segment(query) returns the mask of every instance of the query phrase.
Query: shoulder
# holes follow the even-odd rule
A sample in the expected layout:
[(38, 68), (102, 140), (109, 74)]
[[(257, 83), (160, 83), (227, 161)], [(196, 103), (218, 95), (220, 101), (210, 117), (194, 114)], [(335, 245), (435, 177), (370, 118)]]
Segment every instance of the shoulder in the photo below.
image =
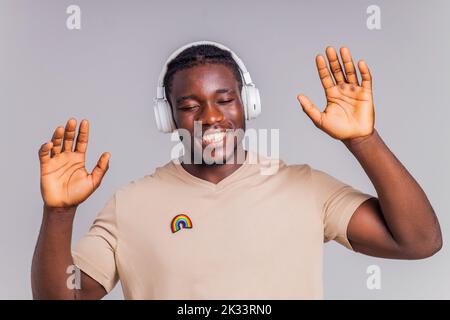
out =
[(285, 164), (283, 161), (283, 165), (280, 168), (280, 173), (289, 177), (295, 177), (295, 179), (307, 180), (311, 180), (312, 175), (314, 170), (310, 165), (305, 163), (291, 164)]
[[(283, 160), (279, 158), (275, 160), (266, 160), (269, 158), (262, 157), (262, 161), (260, 163), (260, 167), (264, 170), (260, 170), (262, 175), (267, 175), (270, 181), (276, 181), (279, 183), (283, 184), (284, 187), (291, 186), (296, 186), (301, 185), (306, 186), (310, 185), (312, 173), (314, 169), (310, 165), (306, 163), (300, 163), (288, 164)], [(270, 163), (267, 165), (263, 165), (264, 162)]]
[(121, 197), (133, 195), (134, 196), (142, 194), (146, 196), (150, 196), (152, 194), (148, 192), (150, 192), (161, 187), (164, 182), (171, 173), (173, 169), (173, 165), (172, 160), (164, 165), (156, 167), (153, 172), (147, 174), (137, 178), (131, 180), (122, 186), (116, 191), (116, 195)]
[(278, 157), (274, 158), (271, 158), (256, 152), (249, 151), (249, 163), (253, 164), (257, 163), (259, 170), (262, 175), (282, 176), (283, 175), (309, 175), (312, 169), (311, 166), (305, 163), (292, 164), (288, 164), (282, 159)]
[(314, 185), (321, 187), (325, 184), (333, 184), (341, 182), (332, 175), (322, 170), (316, 168), (308, 164), (293, 164), (291, 165), (287, 165), (285, 171), (290, 175), (296, 176), (297, 178), (300, 177), (306, 179)]
[(309, 164), (304, 163), (302, 164), (288, 164), (284, 166), (284, 167), (287, 172), (288, 173), (295, 174), (310, 175), (313, 169)]

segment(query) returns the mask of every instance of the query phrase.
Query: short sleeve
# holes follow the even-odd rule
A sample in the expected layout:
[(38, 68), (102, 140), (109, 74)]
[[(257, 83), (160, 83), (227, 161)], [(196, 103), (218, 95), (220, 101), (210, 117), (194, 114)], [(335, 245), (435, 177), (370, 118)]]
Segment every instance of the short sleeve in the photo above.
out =
[(98, 214), (89, 230), (79, 241), (72, 251), (72, 255), (74, 263), (79, 268), (102, 285), (108, 293), (112, 290), (118, 281), (118, 276), (115, 259), (115, 252), (117, 244), (116, 204), (116, 193), (108, 201), (102, 210)]
[(353, 249), (347, 237), (347, 228), (353, 214), (362, 203), (373, 196), (362, 192), (322, 171), (311, 168), (311, 171), (316, 201), (321, 211), (324, 228), (324, 242), (334, 240), (351, 250)]

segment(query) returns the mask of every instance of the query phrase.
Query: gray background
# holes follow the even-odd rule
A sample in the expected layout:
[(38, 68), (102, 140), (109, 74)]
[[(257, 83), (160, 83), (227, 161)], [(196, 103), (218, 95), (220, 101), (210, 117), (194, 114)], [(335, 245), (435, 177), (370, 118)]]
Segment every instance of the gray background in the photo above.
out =
[[(366, 192), (375, 194), (372, 185), (356, 161), (341, 142), (334, 140), (314, 127), (296, 102), (296, 94), (304, 92), (320, 106), (324, 103), (324, 94), (315, 69), (314, 57), (329, 45), (350, 47), (355, 60), (365, 59), (373, 72), (377, 130), (388, 145), (424, 188), (440, 219), (445, 241), (449, 232), (448, 201), (450, 179), (448, 141), (450, 135), (448, 98), (450, 61), (450, 46), (448, 41), (450, 2), (446, 1), (210, 1), (19, 1), (0, 0), (0, 63), (1, 149), (0, 298), (31, 299), (30, 264), (42, 216), (37, 152), (40, 145), (49, 139), (55, 127), (64, 124), (69, 117), (90, 119), (91, 131), (86, 167), (91, 170), (102, 151), (112, 152), (110, 169), (100, 188), (78, 210), (74, 233), (74, 242), (85, 233), (95, 216), (115, 190), (130, 181), (152, 172), (154, 168), (167, 162), (173, 145), (169, 136), (157, 132), (154, 120), (152, 101), (159, 72), (168, 54), (187, 42), (206, 39), (224, 43), (237, 52), (246, 64), (261, 92), (264, 113), (258, 119), (249, 123), (250, 128), (280, 128), (281, 156), (287, 163), (308, 163)], [(450, 253), (447, 245), (433, 258), (420, 261), (403, 261), (379, 259), (353, 253), (334, 243), (328, 243), (325, 254), (325, 297), (329, 299), (450, 298)], [(80, 5), (82, 12), (82, 30), (69, 31), (66, 27), (66, 8), (71, 4)], [(366, 8), (372, 4), (380, 5), (382, 30), (371, 31), (366, 28)], [(380, 266), (382, 274), (382, 290), (368, 290), (366, 268), (372, 264)], [(107, 299), (122, 299), (121, 289), (117, 286)]]

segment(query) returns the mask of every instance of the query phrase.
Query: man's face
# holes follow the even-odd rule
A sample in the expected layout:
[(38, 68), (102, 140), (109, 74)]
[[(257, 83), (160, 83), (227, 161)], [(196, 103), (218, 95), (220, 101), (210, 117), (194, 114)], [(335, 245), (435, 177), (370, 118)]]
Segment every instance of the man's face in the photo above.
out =
[[(233, 139), (231, 135), (225, 135), (225, 131), (241, 129), (245, 131), (245, 117), (238, 83), (231, 69), (225, 65), (208, 63), (176, 72), (172, 81), (172, 88), (169, 98), (172, 108), (174, 118), (177, 128), (187, 130), (190, 134), (190, 148), (192, 157), (195, 152), (201, 152), (203, 161), (205, 153), (210, 155), (223, 163), (232, 156), (242, 139), (237, 137)], [(201, 135), (202, 136), (194, 137), (194, 121), (201, 121)], [(183, 141), (186, 147), (187, 141)], [(230, 141), (227, 142), (227, 136)]]

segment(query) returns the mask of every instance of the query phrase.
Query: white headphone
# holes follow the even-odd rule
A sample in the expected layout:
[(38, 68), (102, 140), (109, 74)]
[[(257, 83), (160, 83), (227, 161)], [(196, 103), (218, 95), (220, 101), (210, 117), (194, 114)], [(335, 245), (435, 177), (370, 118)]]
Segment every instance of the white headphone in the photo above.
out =
[(237, 64), (243, 81), (241, 95), (246, 119), (249, 120), (257, 117), (261, 112), (261, 105), (259, 91), (252, 82), (250, 75), (240, 58), (230, 49), (220, 43), (209, 41), (197, 41), (185, 45), (178, 49), (170, 55), (168, 59), (164, 65), (159, 77), (158, 82), (156, 98), (154, 100), (154, 111), (158, 130), (167, 133), (173, 132), (176, 128), (172, 114), (170, 105), (165, 95), (165, 90), (163, 81), (166, 73), (168, 64), (181, 53), (181, 52), (190, 47), (206, 44), (215, 46), (223, 50), (229, 51), (232, 57)]

